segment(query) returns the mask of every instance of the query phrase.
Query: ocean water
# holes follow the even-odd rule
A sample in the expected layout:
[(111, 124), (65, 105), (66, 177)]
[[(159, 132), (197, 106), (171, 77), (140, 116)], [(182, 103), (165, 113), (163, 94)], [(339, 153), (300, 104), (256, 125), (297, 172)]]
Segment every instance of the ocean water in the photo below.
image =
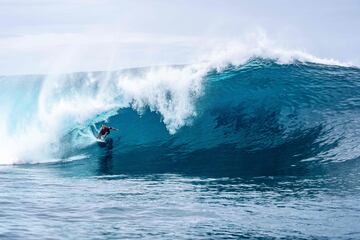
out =
[[(280, 63), (274, 59), (252, 58), (241, 64), (214, 65), (207, 63), (189, 65), (140, 68), (109, 72), (93, 72), (50, 75), (0, 76), (0, 107), (1, 111), (0, 126), (0, 196), (0, 237), (6, 239), (196, 239), (360, 239), (360, 233), (360, 124), (360, 68), (298, 61)], [(111, 133), (105, 144), (97, 143), (94, 136), (103, 123), (120, 129)]]

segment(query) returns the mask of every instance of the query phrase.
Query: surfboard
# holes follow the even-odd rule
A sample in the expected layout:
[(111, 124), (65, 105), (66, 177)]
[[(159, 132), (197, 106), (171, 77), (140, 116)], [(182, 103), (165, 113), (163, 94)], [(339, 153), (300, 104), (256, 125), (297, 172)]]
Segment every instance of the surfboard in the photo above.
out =
[(96, 141), (100, 143), (106, 143), (106, 141), (105, 140), (101, 138), (101, 139), (96, 138)]
[(106, 147), (107, 146), (107, 142), (106, 139), (96, 139), (97, 145), (100, 147)]

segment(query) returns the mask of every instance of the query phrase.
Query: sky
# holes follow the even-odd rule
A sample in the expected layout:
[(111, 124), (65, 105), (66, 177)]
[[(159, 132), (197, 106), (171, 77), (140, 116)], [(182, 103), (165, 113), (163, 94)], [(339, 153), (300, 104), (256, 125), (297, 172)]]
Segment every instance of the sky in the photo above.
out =
[(191, 63), (198, 61), (214, 48), (218, 49), (239, 43), (247, 44), (266, 39), (270, 47), (304, 51), (320, 58), (330, 58), (360, 66), (360, 1), (356, 0), (295, 0), (291, 1), (281, 0), (264, 1), (260, 0), (131, 0), (64, 0), (60, 1), (50, 0), (0, 0), (0, 75), (105, 70), (144, 66)]

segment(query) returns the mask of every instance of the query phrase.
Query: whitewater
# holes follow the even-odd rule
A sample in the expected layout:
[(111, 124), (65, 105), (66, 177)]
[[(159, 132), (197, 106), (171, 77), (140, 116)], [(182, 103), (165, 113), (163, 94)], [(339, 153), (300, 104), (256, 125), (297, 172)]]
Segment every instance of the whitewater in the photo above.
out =
[[(303, 52), (257, 47), (249, 50), (242, 46), (230, 47), (212, 52), (191, 64), (165, 65), (104, 71), (0, 76), (0, 180), (0, 217), (0, 236), (9, 239), (63, 238), (68, 239), (90, 238), (99, 239), (140, 238), (187, 239), (231, 238), (288, 239), (359, 239), (360, 153), (360, 69), (350, 64), (316, 57)], [(119, 129), (109, 135), (106, 144), (98, 144), (95, 135), (103, 123)]]

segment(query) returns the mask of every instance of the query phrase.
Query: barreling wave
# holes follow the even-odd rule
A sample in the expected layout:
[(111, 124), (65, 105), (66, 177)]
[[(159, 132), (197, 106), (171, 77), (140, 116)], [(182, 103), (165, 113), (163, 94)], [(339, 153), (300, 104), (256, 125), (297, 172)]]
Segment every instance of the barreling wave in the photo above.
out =
[[(123, 167), (168, 169), (173, 168), (179, 169), (196, 168), (206, 171), (205, 165), (216, 169), (230, 169), (236, 171), (244, 166), (249, 171), (253, 168), (261, 169), (263, 174), (276, 166), (279, 170), (306, 162), (339, 162), (358, 158), (360, 154), (358, 146), (360, 142), (359, 118), (360, 114), (360, 72), (359, 68), (295, 61), (283, 65), (272, 59), (253, 58), (240, 65), (226, 64), (220, 68), (204, 63), (192, 65), (131, 69), (112, 72), (99, 72), (64, 74), (55, 76), (22, 76), (0, 77), (2, 91), (0, 95), (1, 107), (0, 132), (2, 136), (0, 144), (0, 162), (4, 164), (61, 161), (83, 158), (95, 158), (110, 154)], [(121, 130), (111, 133), (107, 146), (99, 146), (95, 140), (94, 133), (104, 121)]]

